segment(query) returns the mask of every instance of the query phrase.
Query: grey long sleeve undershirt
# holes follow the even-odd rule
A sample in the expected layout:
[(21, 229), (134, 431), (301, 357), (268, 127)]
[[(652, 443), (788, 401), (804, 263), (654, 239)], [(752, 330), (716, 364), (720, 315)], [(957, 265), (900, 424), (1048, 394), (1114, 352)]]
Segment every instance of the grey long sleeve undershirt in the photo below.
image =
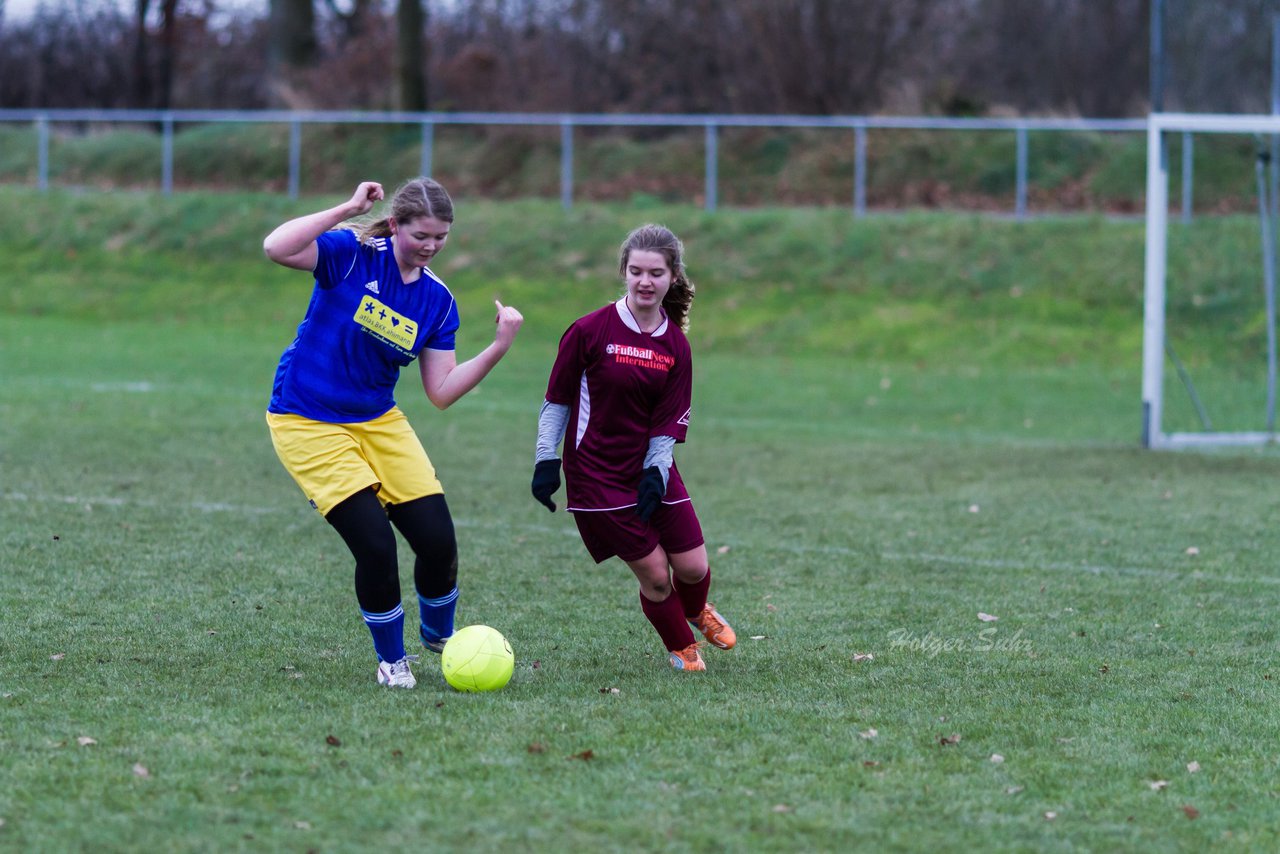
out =
[[(558, 448), (565, 437), (569, 416), (569, 406), (544, 401), (539, 416), (537, 442), (535, 452), (535, 462), (559, 459)], [(663, 435), (650, 437), (647, 451), (642, 468), (657, 466), (662, 474), (664, 489), (668, 482), (670, 469), (673, 463), (673, 453), (676, 442), (674, 437)]]
[(555, 404), (544, 400), (539, 416), (537, 442), (535, 452), (535, 463), (560, 458), (557, 449), (565, 436), (569, 415), (569, 406), (561, 404)]

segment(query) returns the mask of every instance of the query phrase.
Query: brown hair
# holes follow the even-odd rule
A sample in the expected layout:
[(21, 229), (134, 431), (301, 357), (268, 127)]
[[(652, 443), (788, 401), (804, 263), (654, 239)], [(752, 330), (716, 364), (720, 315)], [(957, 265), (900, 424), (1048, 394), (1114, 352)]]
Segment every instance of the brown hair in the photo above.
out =
[(359, 227), (356, 233), (362, 242), (378, 237), (388, 237), (392, 234), (390, 223), (393, 218), (400, 225), (420, 217), (432, 217), (449, 224), (454, 220), (453, 203), (448, 193), (441, 184), (428, 177), (419, 177), (407, 181), (398, 188), (390, 202), (390, 215)]
[(645, 224), (633, 230), (620, 246), (619, 271), (624, 277), (631, 251), (654, 251), (663, 255), (672, 273), (672, 284), (663, 301), (663, 306), (669, 318), (683, 331), (687, 331), (689, 324), (688, 316), (696, 289), (686, 272), (683, 260), (683, 244), (673, 232), (664, 226), (655, 224)]

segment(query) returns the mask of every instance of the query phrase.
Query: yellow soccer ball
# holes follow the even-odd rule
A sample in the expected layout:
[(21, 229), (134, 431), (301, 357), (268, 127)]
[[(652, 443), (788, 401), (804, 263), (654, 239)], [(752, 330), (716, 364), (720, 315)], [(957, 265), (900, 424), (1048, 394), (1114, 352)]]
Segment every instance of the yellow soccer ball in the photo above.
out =
[(510, 644), (500, 632), (486, 625), (471, 625), (457, 630), (447, 641), (441, 656), (442, 671), (447, 682), (456, 690), (466, 692), (483, 692), (499, 690), (508, 683), (513, 673), (514, 655)]

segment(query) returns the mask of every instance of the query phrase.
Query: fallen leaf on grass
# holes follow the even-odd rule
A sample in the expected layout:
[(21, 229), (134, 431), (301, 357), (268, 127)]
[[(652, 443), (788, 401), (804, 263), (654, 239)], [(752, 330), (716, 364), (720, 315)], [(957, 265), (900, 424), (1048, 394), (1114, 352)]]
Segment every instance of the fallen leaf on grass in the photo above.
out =
[(976, 617), (981, 621), (986, 622), (993, 622), (998, 620), (998, 617), (987, 613), (979, 612)]
[(942, 737), (938, 740), (942, 746), (958, 744), (962, 739), (961, 735), (957, 733), (950, 734), (952, 735)]
[(87, 746), (96, 745), (97, 741), (94, 738), (86, 736), (77, 737), (77, 743), (81, 746)]
[(1201, 813), (1193, 806), (1188, 804), (1181, 807), (1182, 810), (1189, 820), (1193, 820), (1197, 819)]
[(1148, 783), (1149, 787), (1154, 791), (1160, 791), (1166, 788), (1170, 784), (1165, 780), (1155, 780)]
[(147, 778), (151, 777), (149, 769), (140, 763), (135, 763), (132, 768), (132, 771), (135, 776), (142, 778)]
[(859, 653), (855, 652), (853, 656), (853, 661), (856, 663), (864, 661), (870, 661), (874, 660), (874, 654), (870, 653)]
[(868, 760), (863, 762), (864, 767), (870, 768), (879, 767), (880, 763), (877, 761)]
[(336, 747), (341, 746), (340, 740), (334, 735), (330, 734), (331, 735), (327, 735), (325, 740), (328, 745)]
[(878, 731), (874, 728), (869, 728), (868, 730), (862, 731), (859, 734), (861, 738), (869, 740), (877, 737)]
[(527, 752), (531, 754), (540, 754), (545, 752), (545, 746), (540, 742), (535, 742), (528, 745)]
[(619, 694), (621, 690), (616, 687), (603, 687), (597, 690), (602, 694)]
[(1186, 767), (1189, 773), (1196, 773), (1200, 771), (1201, 767), (1199, 763), (1195, 761), (1191, 761), (1193, 762), (1188, 763)]
[(585, 761), (593, 760), (594, 756), (594, 752), (590, 748), (577, 754), (572, 755), (569, 759), (577, 759)]

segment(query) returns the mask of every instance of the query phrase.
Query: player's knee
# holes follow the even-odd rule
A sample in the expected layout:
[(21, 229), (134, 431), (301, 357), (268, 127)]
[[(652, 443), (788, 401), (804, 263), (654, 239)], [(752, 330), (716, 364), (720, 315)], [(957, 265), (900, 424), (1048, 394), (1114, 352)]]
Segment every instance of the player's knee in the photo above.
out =
[(695, 584), (701, 581), (706, 576), (709, 571), (709, 566), (705, 564), (696, 564), (698, 565), (673, 566), (673, 573), (678, 580), (684, 584)]
[(398, 572), (397, 547), (394, 535), (389, 527), (383, 530), (371, 531), (368, 536), (364, 537), (356, 556), (359, 563), (375, 567), (387, 574), (394, 574)]
[(456, 548), (451, 555), (418, 555), (415, 564), (415, 586), (419, 594), (428, 598), (434, 598), (446, 595), (456, 587), (458, 566)]
[(646, 597), (652, 601), (662, 601), (669, 597), (674, 591), (668, 579), (641, 578), (639, 579), (642, 592)]

